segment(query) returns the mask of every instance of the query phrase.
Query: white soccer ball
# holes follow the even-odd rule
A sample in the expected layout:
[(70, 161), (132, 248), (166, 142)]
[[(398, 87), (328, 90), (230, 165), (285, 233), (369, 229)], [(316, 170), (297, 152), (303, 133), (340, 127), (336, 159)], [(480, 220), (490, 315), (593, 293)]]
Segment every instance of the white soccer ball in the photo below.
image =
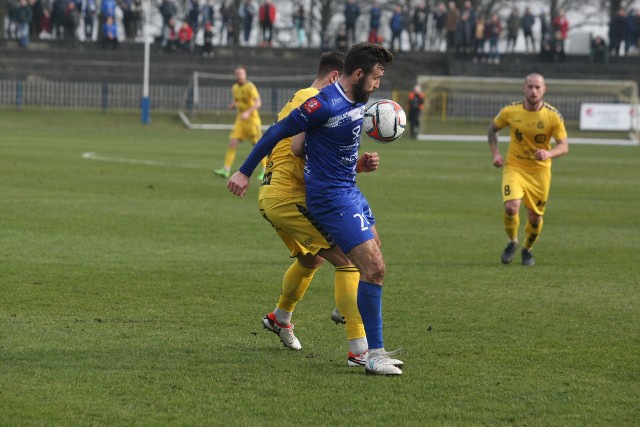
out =
[(368, 136), (377, 141), (383, 143), (389, 143), (399, 138), (404, 132), (406, 125), (406, 114), (400, 105), (392, 100), (386, 99), (382, 99), (371, 104), (365, 111), (363, 121), (364, 130)]

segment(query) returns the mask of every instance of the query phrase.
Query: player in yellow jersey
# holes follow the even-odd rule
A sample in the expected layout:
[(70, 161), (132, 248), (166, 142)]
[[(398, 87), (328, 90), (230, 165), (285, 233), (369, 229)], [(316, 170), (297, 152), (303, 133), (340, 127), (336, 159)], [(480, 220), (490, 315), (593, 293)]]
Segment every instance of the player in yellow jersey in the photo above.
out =
[[(229, 178), (232, 165), (235, 159), (238, 145), (242, 140), (249, 140), (255, 145), (261, 136), (261, 119), (258, 110), (262, 107), (262, 102), (258, 91), (256, 87), (251, 81), (247, 80), (247, 73), (244, 66), (238, 65), (234, 72), (236, 81), (232, 87), (233, 100), (229, 108), (238, 110), (230, 137), (228, 148), (225, 156), (223, 168), (217, 169), (213, 172), (217, 175), (225, 178)], [(262, 160), (263, 171), (257, 176), (261, 181), (266, 165), (266, 159)]]
[[(568, 151), (567, 134), (562, 117), (558, 110), (542, 100), (546, 90), (544, 77), (536, 72), (525, 77), (524, 92), (524, 100), (504, 107), (492, 121), (488, 130), (488, 139), (490, 150), (493, 156), (493, 165), (497, 168), (503, 167), (502, 190), (504, 206), (503, 221), (509, 241), (502, 254), (501, 261), (506, 265), (512, 261), (518, 246), (519, 210), (523, 199), (528, 212), (528, 219), (525, 229), (525, 239), (521, 252), (523, 265), (531, 266), (535, 264), (532, 249), (542, 230), (544, 213), (548, 198), (551, 179), (551, 159), (565, 155)], [(510, 141), (505, 161), (502, 156), (498, 147), (498, 131), (506, 126), (510, 126)], [(555, 146), (551, 148), (551, 138), (555, 139)]]

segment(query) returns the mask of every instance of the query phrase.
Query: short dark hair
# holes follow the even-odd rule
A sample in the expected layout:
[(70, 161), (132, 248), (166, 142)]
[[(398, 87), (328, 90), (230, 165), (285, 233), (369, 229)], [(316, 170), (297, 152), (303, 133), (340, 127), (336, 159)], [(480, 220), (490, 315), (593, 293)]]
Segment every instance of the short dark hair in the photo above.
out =
[(346, 55), (339, 51), (335, 50), (333, 51), (324, 53), (321, 55), (320, 62), (318, 68), (317, 77), (322, 78), (326, 76), (333, 71), (337, 71), (341, 73), (343, 69)]
[(387, 64), (391, 63), (393, 59), (393, 55), (385, 48), (378, 44), (362, 42), (352, 46), (345, 59), (344, 74), (350, 75), (358, 69), (362, 69), (366, 75), (373, 71), (374, 67), (378, 65), (385, 69)]

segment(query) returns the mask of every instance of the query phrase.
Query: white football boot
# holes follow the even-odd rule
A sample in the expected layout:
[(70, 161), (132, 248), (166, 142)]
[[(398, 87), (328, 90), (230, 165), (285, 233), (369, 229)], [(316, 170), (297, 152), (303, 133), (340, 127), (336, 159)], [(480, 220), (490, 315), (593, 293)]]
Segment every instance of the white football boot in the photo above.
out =
[(295, 350), (301, 350), (301, 345), (299, 341), (295, 336), (293, 332), (294, 327), (292, 324), (287, 326), (280, 325), (276, 320), (273, 311), (264, 317), (262, 321), (264, 328), (278, 335), (280, 339), (284, 346), (290, 349)]
[(365, 371), (367, 374), (386, 375), (401, 375), (402, 371), (399, 367), (395, 366), (393, 362), (401, 362), (396, 359), (391, 358), (388, 356), (394, 354), (398, 351), (391, 352), (387, 352), (383, 349), (378, 349), (376, 350), (370, 350), (367, 355), (365, 367)]
[(337, 308), (334, 308), (331, 314), (331, 320), (335, 322), (337, 324), (335, 325), (341, 324), (345, 324), (346, 322), (345, 318), (343, 317)]

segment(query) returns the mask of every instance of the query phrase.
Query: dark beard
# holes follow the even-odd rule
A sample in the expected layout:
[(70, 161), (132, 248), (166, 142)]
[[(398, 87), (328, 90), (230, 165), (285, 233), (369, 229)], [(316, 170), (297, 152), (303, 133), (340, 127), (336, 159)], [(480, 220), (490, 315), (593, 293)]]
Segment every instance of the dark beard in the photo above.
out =
[(364, 88), (365, 82), (366, 80), (364, 75), (353, 87), (353, 95), (357, 103), (366, 103), (369, 99), (369, 93), (366, 92)]

